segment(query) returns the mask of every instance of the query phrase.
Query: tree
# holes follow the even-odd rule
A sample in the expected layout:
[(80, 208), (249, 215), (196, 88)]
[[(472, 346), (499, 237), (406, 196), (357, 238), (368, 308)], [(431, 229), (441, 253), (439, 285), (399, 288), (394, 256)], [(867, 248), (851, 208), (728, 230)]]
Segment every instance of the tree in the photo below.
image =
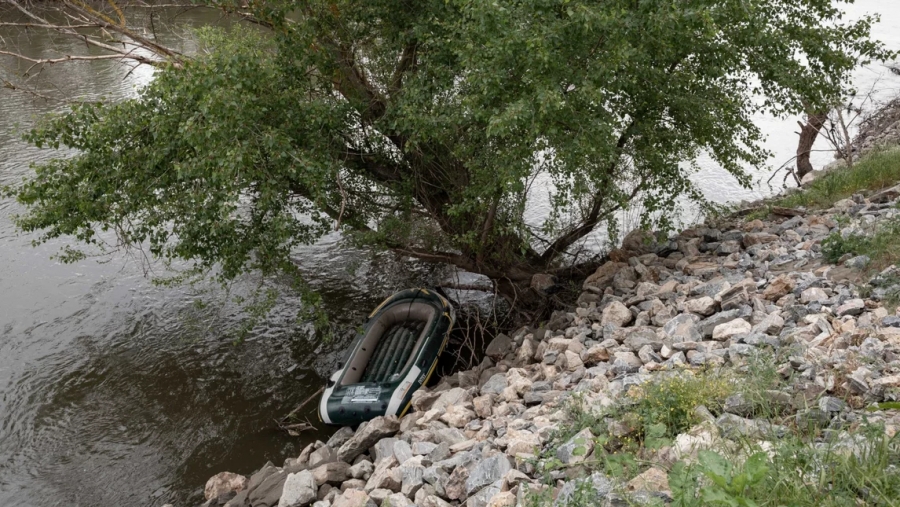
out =
[[(873, 17), (847, 23), (831, 0), (532, 0), (481, 2), (458, 0), (338, 0), (322, 1), (250, 0), (245, 3), (220, 0), (208, 4), (243, 15), (262, 30), (204, 31), (205, 50), (192, 58), (154, 49), (157, 77), (134, 101), (79, 104), (27, 135), (37, 146), (74, 147), (79, 155), (37, 166), (35, 176), (13, 192), (30, 209), (18, 222), (25, 231), (43, 231), (42, 240), (69, 234), (90, 244), (99, 228), (115, 230), (122, 244), (147, 244), (156, 256), (191, 260), (228, 278), (250, 269), (270, 273), (293, 269), (288, 255), (297, 244), (312, 242), (335, 226), (359, 242), (429, 261), (449, 263), (496, 279), (505, 294), (514, 294), (538, 272), (563, 274), (576, 261), (570, 249), (618, 211), (638, 200), (647, 210), (645, 222), (665, 227), (682, 196), (704, 202), (689, 178), (692, 160), (705, 152), (744, 185), (768, 157), (751, 117), (760, 110), (786, 114), (835, 103), (855, 65), (891, 56), (880, 43), (868, 40)], [(538, 225), (525, 222), (526, 204), (537, 186), (550, 198), (551, 210)], [(98, 23), (102, 13), (64, 2), (87, 21)]]

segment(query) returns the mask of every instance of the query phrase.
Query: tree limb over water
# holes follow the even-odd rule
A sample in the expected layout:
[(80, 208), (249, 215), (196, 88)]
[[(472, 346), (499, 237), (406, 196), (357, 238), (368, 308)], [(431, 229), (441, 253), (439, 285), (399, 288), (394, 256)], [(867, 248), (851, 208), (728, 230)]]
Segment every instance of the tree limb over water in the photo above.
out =
[[(95, 47), (124, 59), (139, 55), (160, 69), (155, 80), (136, 99), (117, 104), (81, 104), (28, 136), (38, 146), (67, 145), (81, 154), (46, 164), (14, 194), (30, 208), (18, 225), (47, 239), (68, 234), (90, 243), (101, 228), (119, 231), (123, 243), (144, 243), (162, 258), (191, 260), (228, 278), (252, 269), (271, 274), (291, 269), (290, 254), (295, 246), (315, 242), (336, 226), (355, 242), (434, 262), (445, 262), (494, 278), (508, 295), (526, 295), (534, 273), (565, 274), (585, 260), (579, 245), (600, 226), (616, 231), (616, 213), (638, 203), (646, 209), (645, 226), (675, 223), (680, 198), (706, 202), (690, 180), (691, 162), (704, 153), (745, 185), (768, 158), (752, 116), (763, 110), (783, 115), (834, 103), (857, 64), (893, 55), (868, 37), (874, 17), (844, 23), (837, 0), (695, 0), (506, 2), (348, 0), (306, 1), (196, 2), (238, 14), (270, 30), (200, 30), (202, 51), (193, 59), (171, 50), (128, 24), (115, 5), (62, 2), (67, 24), (50, 29), (90, 40)], [(13, 0), (5, 0), (40, 26), (54, 24)], [(526, 212), (537, 199), (547, 212), (535, 218)], [(104, 34), (120, 38), (114, 46)]]

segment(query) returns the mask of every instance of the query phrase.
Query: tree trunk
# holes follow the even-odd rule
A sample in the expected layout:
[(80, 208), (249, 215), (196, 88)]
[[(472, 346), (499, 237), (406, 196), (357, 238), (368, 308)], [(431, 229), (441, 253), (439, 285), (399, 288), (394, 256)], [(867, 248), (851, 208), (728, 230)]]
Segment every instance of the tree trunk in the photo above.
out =
[(797, 172), (796, 176), (799, 182), (805, 175), (814, 170), (810, 162), (810, 154), (814, 143), (821, 129), (827, 120), (827, 112), (816, 112), (814, 113), (808, 113), (806, 125), (800, 124), (801, 129), (797, 151), (797, 156), (796, 160)]

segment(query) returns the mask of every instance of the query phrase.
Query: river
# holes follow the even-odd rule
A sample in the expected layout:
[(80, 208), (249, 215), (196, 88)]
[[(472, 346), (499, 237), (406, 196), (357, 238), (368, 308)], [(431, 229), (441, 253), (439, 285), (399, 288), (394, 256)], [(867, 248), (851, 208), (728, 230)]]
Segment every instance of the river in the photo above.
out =
[[(16, 232), (10, 218), (23, 210), (16, 203), (0, 199), (0, 507), (161, 505), (171, 501), (180, 506), (201, 500), (203, 483), (210, 475), (225, 470), (248, 474), (269, 459), (278, 464), (314, 439), (324, 439), (330, 430), (325, 427), (293, 438), (277, 430), (273, 422), (317, 389), (351, 338), (354, 327), (382, 296), (398, 288), (434, 281), (441, 274), (423, 265), (402, 263), (387, 256), (375, 258), (341, 245), (336, 234), (296, 254), (322, 294), (327, 308), (337, 315), (335, 339), (324, 344), (308, 326), (294, 324), (299, 302), (282, 295), (272, 316), (239, 345), (231, 342), (241, 318), (224, 291), (214, 286), (169, 288), (152, 285), (140, 260), (122, 254), (65, 265), (51, 259), (63, 242), (31, 247), (32, 236)], [(29, 165), (60, 154), (27, 146), (19, 137), (40, 115), (59, 110), (63, 106), (0, 89), (0, 185), (18, 183), (30, 170)], [(105, 61), (49, 67), (33, 83), (71, 97), (119, 99), (130, 97), (153, 77), (149, 68), (128, 69)], [(720, 170), (706, 162), (695, 178), (704, 192), (717, 202), (756, 198), (772, 192), (763, 184), (744, 190)], [(851, 15), (880, 11), (884, 18), (874, 35), (900, 49), (900, 6), (881, 0), (864, 0), (848, 8)], [(779, 165), (795, 151), (794, 119), (758, 118), (769, 137), (767, 147), (776, 154), (772, 165)], [(14, 42), (16, 47), (34, 57), (79, 51), (83, 48), (63, 37), (34, 32)], [(867, 90), (876, 80), (883, 95), (898, 92), (900, 80), (881, 66), (858, 71), (856, 86)], [(179, 27), (224, 22), (216, 13), (193, 10), (177, 14)], [(172, 32), (161, 34), (165, 41), (191, 51), (191, 39)], [(258, 283), (249, 276), (232, 286), (232, 294), (246, 294)], [(318, 425), (312, 406), (304, 415)], [(828, 157), (820, 153), (814, 161), (820, 166)], [(0, 33), (8, 41), (12, 31)]]

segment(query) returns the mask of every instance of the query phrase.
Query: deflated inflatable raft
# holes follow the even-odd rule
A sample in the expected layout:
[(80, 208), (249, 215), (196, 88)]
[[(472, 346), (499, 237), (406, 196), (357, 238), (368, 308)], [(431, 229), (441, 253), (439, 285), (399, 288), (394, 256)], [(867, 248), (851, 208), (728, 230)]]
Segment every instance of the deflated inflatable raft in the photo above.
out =
[(328, 380), (319, 407), (319, 415), (324, 423), (339, 425), (354, 425), (381, 415), (403, 415), (409, 408), (413, 392), (426, 383), (434, 370), (439, 356), (446, 346), (456, 313), (444, 297), (424, 289), (408, 289), (391, 296), (372, 312), (362, 332), (353, 342), (347, 361)]

